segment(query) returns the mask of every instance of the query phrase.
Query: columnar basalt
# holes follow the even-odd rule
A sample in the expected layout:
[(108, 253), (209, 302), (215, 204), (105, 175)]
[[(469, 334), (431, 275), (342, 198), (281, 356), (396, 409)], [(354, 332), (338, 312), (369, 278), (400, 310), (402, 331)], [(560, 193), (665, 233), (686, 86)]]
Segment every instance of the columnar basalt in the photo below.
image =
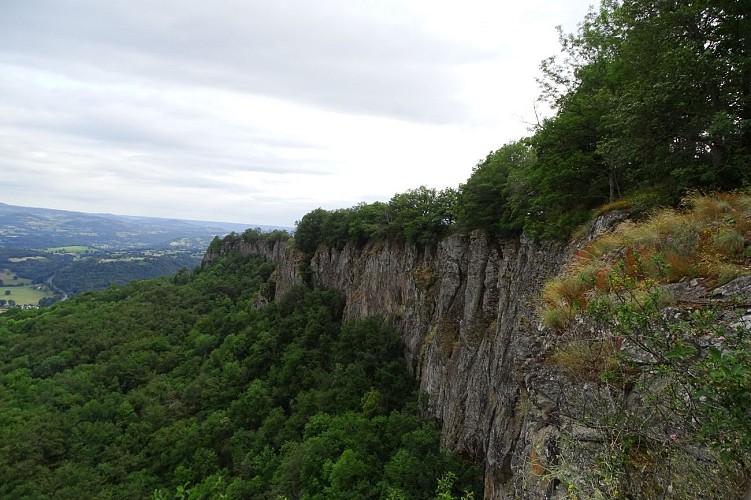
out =
[[(562, 245), (536, 242), (526, 238), (498, 241), (489, 239), (482, 231), (465, 236), (455, 235), (440, 242), (436, 247), (422, 248), (391, 241), (374, 242), (361, 248), (348, 244), (342, 250), (320, 247), (309, 262), (310, 279), (314, 285), (337, 289), (346, 297), (345, 319), (356, 319), (375, 314), (384, 318), (402, 334), (406, 346), (405, 359), (419, 379), (420, 387), (429, 397), (428, 412), (442, 423), (444, 445), (486, 464), (486, 498), (515, 497), (514, 465), (524, 460), (515, 455), (524, 451), (528, 444), (519, 442), (523, 430), (541, 429), (545, 426), (524, 421), (531, 415), (544, 417), (544, 413), (523, 410), (530, 398), (527, 383), (533, 366), (538, 362), (542, 342), (536, 320), (536, 298), (544, 281), (560, 269), (567, 251)], [(280, 264), (274, 275), (277, 296), (304, 280), (299, 268), (304, 258), (298, 250), (262, 242), (224, 250), (258, 253)]]

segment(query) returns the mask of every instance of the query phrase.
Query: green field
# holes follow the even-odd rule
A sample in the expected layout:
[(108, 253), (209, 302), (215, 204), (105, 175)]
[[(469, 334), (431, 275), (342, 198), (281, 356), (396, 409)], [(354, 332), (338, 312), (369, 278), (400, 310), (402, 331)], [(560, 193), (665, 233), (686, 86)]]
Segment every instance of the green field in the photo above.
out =
[(8, 258), (8, 261), (13, 263), (17, 263), (24, 262), (30, 260), (46, 260), (46, 257), (42, 256), (28, 256), (26, 257), (12, 257)]
[(31, 283), (31, 280), (19, 277), (14, 273), (7, 269), (0, 269), (0, 281), (7, 285), (27, 285)]
[(69, 246), (57, 247), (47, 248), (42, 251), (52, 253), (57, 253), (78, 254), (87, 253), (95, 250), (88, 246), (76, 245)]
[[(46, 286), (42, 286), (40, 291), (39, 285), (24, 285), (26, 286), (12, 287), (0, 287), (0, 299), (9, 300), (14, 300), (17, 305), (37, 305), (40, 299), (46, 297), (51, 297), (54, 295)], [(11, 291), (10, 295), (6, 295), (6, 291)]]

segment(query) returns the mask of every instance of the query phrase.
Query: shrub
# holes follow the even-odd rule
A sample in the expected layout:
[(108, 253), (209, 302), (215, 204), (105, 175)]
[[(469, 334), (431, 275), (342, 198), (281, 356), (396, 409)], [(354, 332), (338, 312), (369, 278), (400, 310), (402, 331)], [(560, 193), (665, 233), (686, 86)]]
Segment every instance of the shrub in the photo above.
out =
[(715, 249), (720, 253), (726, 256), (734, 258), (740, 256), (744, 251), (746, 243), (746, 239), (740, 232), (733, 228), (721, 228), (714, 237), (713, 241)]
[[(751, 333), (739, 323), (732, 328), (710, 307), (684, 306), (662, 285), (692, 277), (702, 277), (710, 286), (749, 273), (751, 262), (746, 238), (751, 211), (751, 196), (734, 193), (705, 197), (693, 196), (685, 202), (686, 210), (661, 211), (642, 224), (627, 223), (584, 247), (563, 274), (545, 284), (542, 294), (542, 322), (561, 336), (547, 361), (576, 380), (595, 382), (595, 389), (566, 416), (577, 426), (598, 434), (598, 438), (582, 444), (575, 436), (563, 437), (559, 463), (546, 470), (580, 495), (650, 498), (662, 496), (669, 486), (679, 498), (687, 495), (717, 498), (737, 496), (749, 472), (751, 437)], [(665, 310), (666, 305), (677, 306), (676, 310)], [(575, 329), (569, 325), (579, 315)]]

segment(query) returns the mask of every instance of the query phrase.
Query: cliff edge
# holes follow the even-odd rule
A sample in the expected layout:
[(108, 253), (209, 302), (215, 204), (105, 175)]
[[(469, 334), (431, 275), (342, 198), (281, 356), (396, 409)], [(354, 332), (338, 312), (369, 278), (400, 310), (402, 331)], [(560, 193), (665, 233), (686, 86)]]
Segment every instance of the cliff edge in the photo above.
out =
[[(598, 497), (685, 498), (712, 484), (715, 498), (727, 498), (747, 487), (748, 471), (742, 461), (728, 464), (703, 441), (697, 415), (716, 396), (720, 413), (725, 396), (743, 397), (751, 370), (744, 369), (751, 310), (738, 307), (751, 304), (746, 229), (737, 225), (749, 218), (741, 212), (751, 205), (730, 197), (714, 202), (717, 219), (697, 213), (666, 213), (646, 225), (620, 224), (625, 215), (614, 211), (592, 222), (590, 233), (571, 243), (543, 242), (527, 238), (494, 240), (481, 231), (447, 237), (434, 246), (423, 247), (389, 240), (332, 248), (321, 245), (311, 257), (282, 241), (233, 242), (205, 255), (206, 264), (225, 252), (256, 253), (279, 264), (272, 277), (276, 297), (302, 283), (339, 290), (346, 298), (345, 319), (381, 316), (402, 335), (406, 347), (405, 359), (428, 398), (426, 412), (441, 423), (443, 445), (485, 466), (485, 499)], [(701, 387), (715, 369), (711, 356), (733, 373), (732, 386)], [(633, 309), (630, 299), (654, 293), (671, 304), (655, 303), (650, 318), (648, 299)], [(597, 321), (583, 307), (590, 299), (608, 307), (606, 316)], [(690, 257), (707, 269), (684, 267), (691, 279), (677, 274)], [(628, 331), (624, 312), (641, 321), (638, 331)], [(719, 260), (706, 267), (724, 248), (735, 264)], [(742, 437), (746, 420), (739, 414), (736, 420), (718, 420), (739, 424)], [(736, 335), (739, 343), (733, 347), (724, 338)], [(653, 401), (672, 395), (673, 400), (658, 404)], [(739, 234), (728, 245), (730, 229)], [(715, 303), (715, 317), (707, 311)], [(711, 202), (697, 198), (696, 205)]]
[[(518, 409), (528, 399), (524, 368), (536, 362), (542, 341), (535, 314), (539, 292), (544, 281), (559, 271), (571, 250), (559, 244), (538, 242), (528, 239), (494, 241), (478, 231), (466, 236), (454, 235), (442, 241), (434, 248), (421, 248), (391, 241), (373, 242), (362, 248), (347, 244), (342, 250), (320, 247), (308, 264), (312, 285), (337, 289), (346, 297), (345, 319), (355, 319), (373, 315), (383, 317), (402, 334), (406, 347), (406, 360), (417, 376), (421, 388), (429, 397), (428, 412), (442, 423), (444, 445), (486, 465), (485, 498), (515, 497), (515, 469), (524, 465), (525, 458), (518, 456), (525, 444), (519, 442), (525, 415)], [(276, 297), (304, 280), (299, 265), (305, 260), (300, 252), (279, 242), (236, 243), (230, 248), (222, 248), (221, 252), (257, 253), (279, 265), (272, 278), (276, 284)], [(216, 257), (208, 253), (203, 262), (209, 263)]]

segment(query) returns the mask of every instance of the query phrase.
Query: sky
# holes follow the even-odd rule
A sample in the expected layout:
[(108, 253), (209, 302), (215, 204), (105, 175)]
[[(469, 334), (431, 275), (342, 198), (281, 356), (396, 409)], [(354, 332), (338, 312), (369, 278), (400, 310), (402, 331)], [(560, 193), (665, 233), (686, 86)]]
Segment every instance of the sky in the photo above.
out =
[(529, 134), (531, 126), (547, 112), (537, 101), (540, 61), (560, 52), (556, 25), (571, 33), (583, 19), (591, 2), (579, 0), (528, 0), (512, 2), (495, 0), (55, 0), (0, 0), (0, 203), (89, 212), (284, 226), (290, 227), (310, 210), (346, 208), (362, 202), (387, 201), (394, 195), (423, 185), (433, 189), (457, 188), (488, 153)]

